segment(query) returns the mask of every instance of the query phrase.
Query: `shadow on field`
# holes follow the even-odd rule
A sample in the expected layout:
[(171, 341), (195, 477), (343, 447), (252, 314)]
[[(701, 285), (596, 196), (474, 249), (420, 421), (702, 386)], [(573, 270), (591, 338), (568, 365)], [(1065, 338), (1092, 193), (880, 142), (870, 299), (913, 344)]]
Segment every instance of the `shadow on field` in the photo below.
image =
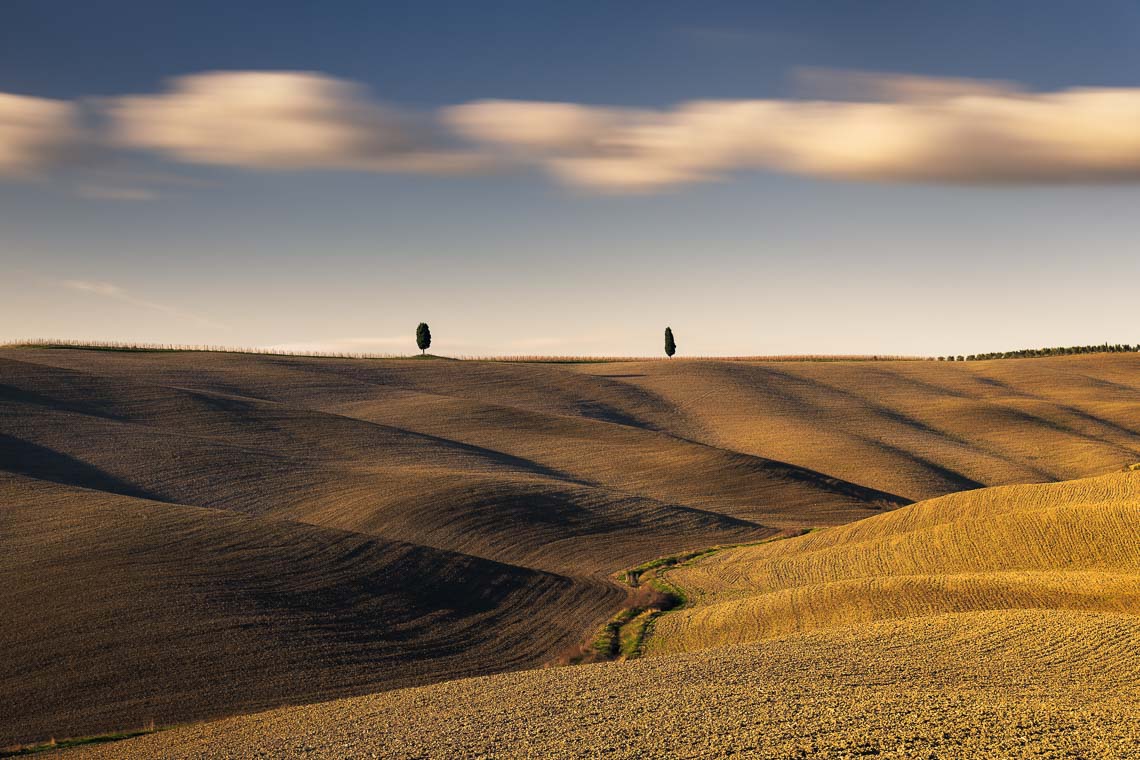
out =
[(60, 484), (76, 486), (123, 495), (162, 501), (162, 499), (134, 485), (113, 476), (94, 466), (58, 451), (11, 436), (0, 434), (0, 470)]

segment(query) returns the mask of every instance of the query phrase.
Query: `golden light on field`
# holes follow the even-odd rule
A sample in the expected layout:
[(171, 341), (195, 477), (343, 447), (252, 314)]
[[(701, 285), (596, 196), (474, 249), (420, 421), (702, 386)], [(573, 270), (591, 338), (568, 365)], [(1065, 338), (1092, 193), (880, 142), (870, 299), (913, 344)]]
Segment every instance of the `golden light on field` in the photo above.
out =
[[(664, 574), (690, 597), (690, 605), (656, 618), (642, 649), (658, 655), (821, 631), (817, 644), (840, 657), (852, 626), (898, 623), (882, 635), (913, 640), (908, 621), (959, 620), (974, 631), (1014, 609), (1081, 615), (1094, 629), (1138, 610), (1135, 503), (1139, 472), (1050, 485), (1140, 460), (1140, 406), (1127, 400), (1140, 391), (1135, 353), (981, 362), (847, 362), (679, 361), (560, 364), (429, 360), (423, 361), (24, 347), (2, 350), (5, 521), (1, 637), (11, 662), (32, 663), (45, 677), (30, 681), (18, 670), (0, 672), (12, 741), (33, 741), (52, 731), (76, 735), (157, 722), (167, 724), (544, 664), (573, 650), (624, 603), (611, 574), (665, 553), (760, 541), (822, 527), (808, 535), (724, 552)], [(120, 673), (112, 680), (74, 681), (77, 641), (86, 641), (80, 671)], [(942, 700), (951, 693), (935, 682), (908, 686)], [(630, 679), (655, 667), (690, 667), (631, 663)], [(708, 659), (710, 684), (730, 672)], [(74, 579), (99, 578), (99, 594)], [(247, 749), (267, 740), (252, 727)], [(414, 720), (389, 729), (418, 731)], [(158, 677), (164, 690), (145, 690)]]
[(695, 601), (691, 607), (660, 619), (650, 643), (652, 651), (662, 653), (771, 638), (795, 632), (863, 625), (879, 620), (988, 610), (1061, 609), (1137, 614), (1140, 608), (1140, 473), (1129, 472), (1056, 484), (1009, 486), (969, 491), (915, 504), (881, 516), (780, 542), (726, 551), (669, 573), (669, 580), (685, 588)]

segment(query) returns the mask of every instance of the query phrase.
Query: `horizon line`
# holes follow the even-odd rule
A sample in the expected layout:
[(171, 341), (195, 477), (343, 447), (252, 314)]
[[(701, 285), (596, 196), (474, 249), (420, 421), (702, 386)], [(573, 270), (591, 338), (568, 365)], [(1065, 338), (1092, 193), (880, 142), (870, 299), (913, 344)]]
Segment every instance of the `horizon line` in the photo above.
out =
[(946, 361), (953, 362), (1017, 358), (1030, 358), (1097, 353), (1140, 353), (1140, 344), (1116, 344), (1110, 343), (1049, 347), (969, 354), (923, 355), (869, 354), (692, 355), (684, 356), (495, 354), (489, 355), (467, 355), (417, 354), (329, 351), (307, 351), (255, 346), (249, 347), (214, 344), (183, 344), (158, 342), (31, 338), (0, 341), (0, 348), (30, 348), (151, 352), (222, 353), (310, 358), (414, 360), (423, 357), (454, 361), (482, 361), (556, 363), (675, 361), (808, 361)]

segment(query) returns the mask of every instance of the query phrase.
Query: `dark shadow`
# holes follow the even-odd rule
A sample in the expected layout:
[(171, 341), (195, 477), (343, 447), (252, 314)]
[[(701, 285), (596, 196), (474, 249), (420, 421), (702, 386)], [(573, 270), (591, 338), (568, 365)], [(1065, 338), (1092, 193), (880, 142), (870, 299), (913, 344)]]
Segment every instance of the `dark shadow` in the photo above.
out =
[(646, 422), (627, 414), (611, 405), (597, 401), (583, 400), (576, 403), (576, 411), (583, 417), (594, 420), (617, 424), (629, 427), (651, 430), (655, 430), (655, 427)]
[[(754, 472), (761, 472), (812, 485), (824, 491), (858, 500), (872, 506), (883, 506), (889, 508), (895, 508), (914, 503), (910, 499), (888, 492), (859, 484), (804, 467), (776, 460), (731, 451), (743, 466)], [(973, 481), (967, 481), (972, 485), (964, 487), (978, 487)], [(937, 467), (931, 464), (924, 461), (928, 466)]]
[[(1137, 431), (1074, 406), (1018, 389), (1005, 382), (996, 379), (979, 377), (978, 380), (991, 387), (996, 387), (1019, 397), (1034, 400), (1053, 405), (1059, 410), (1069, 413), (1088, 422), (1103, 426), (1121, 434), (1132, 437), (1137, 435)], [(1095, 441), (1105, 442), (1098, 438), (1088, 435), (1035, 415), (1029, 415), (1031, 419), (1056, 430)], [(1018, 410), (1013, 410), (1020, 414), (1029, 414)]]
[(0, 470), (54, 483), (85, 488), (123, 495), (160, 501), (161, 499), (88, 463), (61, 452), (20, 439), (0, 434)]

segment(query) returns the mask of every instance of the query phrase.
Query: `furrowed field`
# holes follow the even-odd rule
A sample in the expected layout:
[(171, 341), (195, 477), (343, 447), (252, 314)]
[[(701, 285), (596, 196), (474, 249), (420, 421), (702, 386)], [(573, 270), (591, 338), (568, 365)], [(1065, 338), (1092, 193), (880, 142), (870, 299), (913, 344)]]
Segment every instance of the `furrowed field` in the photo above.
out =
[[(157, 727), (157, 734), (68, 752), (108, 757), (347, 756), (703, 756), (731, 751), (767, 757), (875, 755), (969, 757), (985, 746), (1010, 755), (1125, 757), (1138, 746), (1134, 720), (1140, 686), (1140, 473), (1123, 470), (1140, 459), (1140, 355), (1132, 353), (979, 361), (638, 361), (562, 363), (417, 360), (13, 347), (0, 350), (0, 566), (0, 687), (0, 746)], [(627, 662), (533, 669), (580, 658), (605, 622), (656, 590), (684, 604), (643, 618)], [(642, 565), (636, 590), (621, 577)]]

